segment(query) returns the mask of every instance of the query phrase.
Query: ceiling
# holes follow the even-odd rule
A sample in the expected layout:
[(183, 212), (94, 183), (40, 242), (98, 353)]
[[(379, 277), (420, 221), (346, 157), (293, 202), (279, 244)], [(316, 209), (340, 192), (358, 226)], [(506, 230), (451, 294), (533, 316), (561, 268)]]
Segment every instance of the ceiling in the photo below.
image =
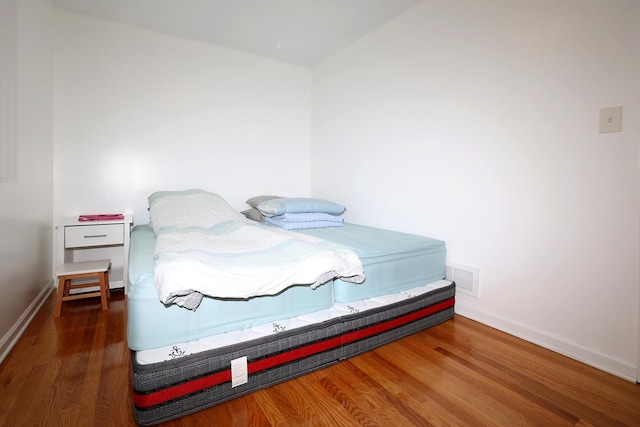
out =
[(52, 0), (56, 6), (63, 9), (99, 18), (131, 25), (179, 37), (191, 39), (312, 68), (382, 24), (416, 4), (421, 0)]

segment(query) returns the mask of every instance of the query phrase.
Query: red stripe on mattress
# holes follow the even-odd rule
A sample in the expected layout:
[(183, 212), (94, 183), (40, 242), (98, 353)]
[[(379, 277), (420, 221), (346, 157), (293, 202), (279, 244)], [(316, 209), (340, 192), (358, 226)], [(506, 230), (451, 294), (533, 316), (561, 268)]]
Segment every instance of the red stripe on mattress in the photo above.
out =
[(248, 373), (251, 374), (299, 359), (359, 340), (384, 332), (414, 321), (434, 313), (453, 306), (454, 300), (448, 300), (437, 304), (389, 321), (351, 332), (326, 340), (312, 344), (254, 362), (248, 364)]
[(143, 408), (157, 405), (164, 402), (168, 401), (223, 383), (231, 381), (231, 369), (219, 372), (197, 379), (193, 380), (155, 392), (145, 395), (141, 395), (133, 391), (133, 399), (136, 406)]
[[(316, 354), (399, 327), (440, 311), (454, 306), (455, 298), (447, 300), (406, 315), (378, 324), (322, 341), (288, 351), (280, 354), (253, 362), (248, 364), (248, 373), (252, 374)], [(141, 409), (151, 407), (172, 400), (227, 382), (231, 382), (231, 370), (229, 369), (148, 394), (140, 394), (133, 390), (133, 396), (134, 404)]]

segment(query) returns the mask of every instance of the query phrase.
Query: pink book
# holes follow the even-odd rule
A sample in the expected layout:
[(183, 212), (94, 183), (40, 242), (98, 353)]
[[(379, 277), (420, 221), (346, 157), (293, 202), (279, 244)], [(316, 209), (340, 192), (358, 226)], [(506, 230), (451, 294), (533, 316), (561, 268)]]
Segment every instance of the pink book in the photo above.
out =
[(124, 215), (122, 214), (92, 214), (88, 215), (80, 215), (78, 219), (78, 221), (101, 221), (116, 220), (120, 220), (124, 219)]

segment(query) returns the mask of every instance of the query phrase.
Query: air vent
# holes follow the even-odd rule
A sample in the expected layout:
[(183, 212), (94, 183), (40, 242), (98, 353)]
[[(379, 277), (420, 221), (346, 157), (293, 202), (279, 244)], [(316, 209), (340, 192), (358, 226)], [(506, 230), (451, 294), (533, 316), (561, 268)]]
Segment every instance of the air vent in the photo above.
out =
[(478, 280), (479, 270), (477, 267), (473, 267), (453, 262), (447, 261), (446, 268), (446, 279), (456, 282), (456, 292), (478, 298)]

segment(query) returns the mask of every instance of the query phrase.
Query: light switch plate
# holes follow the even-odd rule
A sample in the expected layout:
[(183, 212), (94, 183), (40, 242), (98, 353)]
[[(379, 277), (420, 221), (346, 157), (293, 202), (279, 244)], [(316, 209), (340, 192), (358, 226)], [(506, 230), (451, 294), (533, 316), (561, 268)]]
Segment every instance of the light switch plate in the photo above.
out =
[(600, 108), (599, 125), (599, 133), (617, 132), (621, 132), (622, 110), (622, 106), (615, 106), (617, 107)]

